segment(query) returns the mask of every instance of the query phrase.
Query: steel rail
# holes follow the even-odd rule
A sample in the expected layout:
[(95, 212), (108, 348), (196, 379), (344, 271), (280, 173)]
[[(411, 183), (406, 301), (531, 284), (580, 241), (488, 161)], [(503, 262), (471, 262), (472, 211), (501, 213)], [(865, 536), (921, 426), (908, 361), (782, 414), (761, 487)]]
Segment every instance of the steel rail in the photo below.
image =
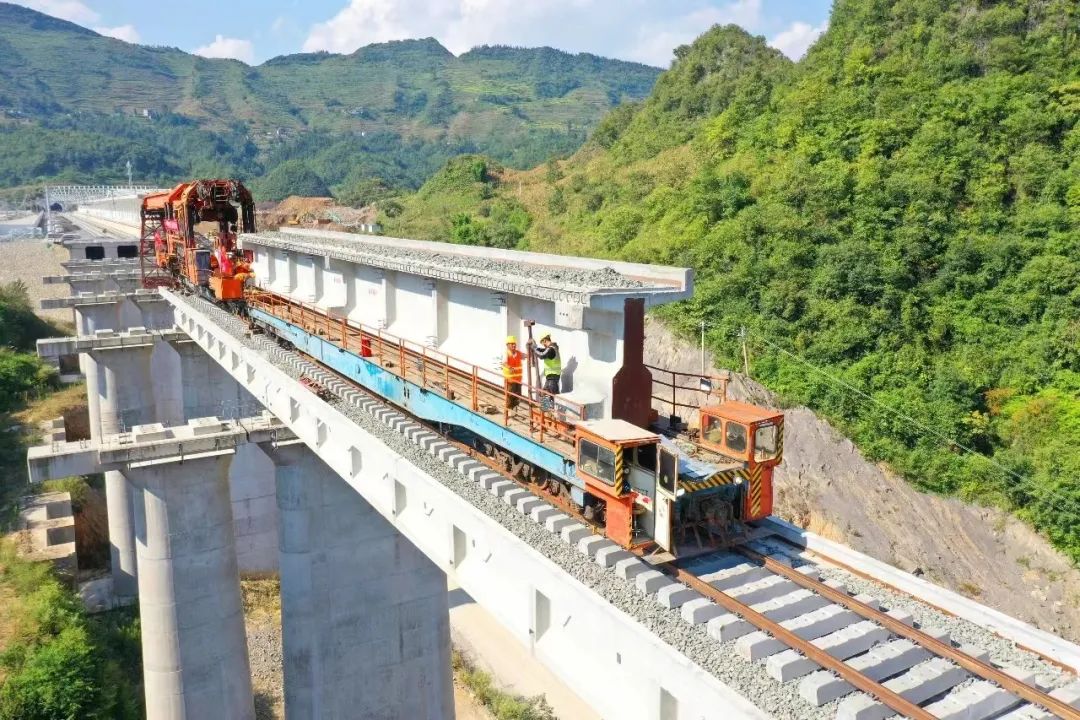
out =
[(1006, 690), (1031, 703), (1039, 706), (1053, 713), (1063, 720), (1080, 720), (1080, 711), (1063, 702), (952, 646), (900, 621), (895, 618), (817, 580), (813, 579), (778, 561), (746, 547), (735, 547), (735, 551), (754, 561), (762, 563), (765, 568), (850, 610), (868, 620), (878, 623), (894, 634), (915, 642), (934, 654), (949, 660), (973, 674), (997, 684)]
[(728, 611), (740, 616), (759, 629), (768, 633), (788, 646), (797, 650), (819, 665), (836, 673), (844, 680), (856, 688), (875, 697), (894, 711), (914, 720), (936, 720), (932, 714), (818, 647), (811, 642), (800, 637), (780, 624), (708, 584), (689, 571), (675, 566), (673, 573), (676, 579), (709, 598)]
[[(836, 567), (864, 580), (872, 582), (900, 595), (907, 596), (949, 617), (959, 617), (957, 614), (891, 583), (877, 578), (868, 572), (853, 566), (821, 551), (811, 549), (778, 535), (773, 535), (774, 539), (778, 539), (794, 548), (801, 553), (806, 553), (814, 557), (819, 558), (822, 563)], [(1031, 647), (1010, 640), (1017, 648), (1037, 656), (1043, 661), (1072, 675), (1076, 675), (1076, 670), (1068, 664)]]

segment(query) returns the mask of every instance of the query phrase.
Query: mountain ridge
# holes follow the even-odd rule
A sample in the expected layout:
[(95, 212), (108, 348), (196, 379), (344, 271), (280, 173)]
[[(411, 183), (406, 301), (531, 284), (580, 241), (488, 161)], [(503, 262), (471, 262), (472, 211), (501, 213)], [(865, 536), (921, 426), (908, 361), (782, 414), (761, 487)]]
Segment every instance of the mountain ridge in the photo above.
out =
[[(547, 49), (479, 47), (456, 57), (432, 37), (368, 45), (348, 54), (314, 53), (274, 57), (254, 67), (236, 60), (203, 58), (174, 48), (130, 44), (20, 6), (0, 4), (0, 135), (0, 149), (20, 155), (18, 145), (47, 144), (46, 136), (77, 145), (69, 155), (84, 154), (84, 145), (108, 145), (110, 139), (123, 138), (136, 144), (131, 154), (136, 174), (146, 181), (176, 180), (172, 173), (190, 174), (209, 169), (250, 178), (273, 169), (268, 163), (302, 135), (334, 136), (319, 151), (346, 140), (372, 166), (378, 165), (378, 179), (415, 188), (440, 163), (457, 152), (478, 150), (521, 168), (577, 149), (600, 117), (616, 103), (645, 97), (660, 71), (645, 65)], [(34, 164), (28, 157), (0, 164), (0, 184), (11, 185), (53, 177), (90, 181), (119, 180), (112, 151), (99, 165), (110, 165), (95, 176), (86, 163), (68, 162), (66, 168)], [(369, 148), (357, 139), (390, 134), (395, 140), (394, 156)], [(352, 181), (345, 172), (314, 169), (330, 187)], [(235, 144), (240, 136), (242, 152), (206, 153), (198, 145)], [(184, 154), (177, 152), (175, 134), (178, 127), (185, 127)], [(170, 125), (159, 142), (153, 138), (162, 118)], [(55, 135), (57, 129), (76, 133), (79, 137)]]

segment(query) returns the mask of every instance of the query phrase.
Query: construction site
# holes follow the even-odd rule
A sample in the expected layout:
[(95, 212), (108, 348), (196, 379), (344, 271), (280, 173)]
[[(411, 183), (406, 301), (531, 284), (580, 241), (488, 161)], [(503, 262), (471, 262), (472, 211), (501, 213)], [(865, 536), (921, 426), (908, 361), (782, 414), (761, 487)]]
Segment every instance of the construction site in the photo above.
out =
[[(738, 380), (690, 361), (661, 366), (646, 358), (648, 311), (692, 296), (695, 274), (689, 269), (384, 237), (370, 216), (338, 216), (331, 206), (293, 202), (269, 217), (237, 179), (198, 179), (167, 189), (88, 188), (52, 219), (83, 231), (58, 243), (70, 256), (44, 284), (68, 289), (40, 300), (42, 309), (71, 316), (74, 335), (38, 341), (38, 355), (88, 386), (89, 439), (67, 439), (62, 423), (26, 457), (31, 483), (104, 472), (110, 557), (105, 605), (139, 602), (146, 712), (149, 720), (256, 717), (240, 576), (279, 576), (284, 715), (292, 719), (376, 717), (442, 720), (455, 717), (451, 656), (452, 616), (463, 592), (550, 682), (559, 717), (677, 720), (738, 718), (1019, 720), (1080, 719), (1080, 647), (1065, 638), (775, 516), (776, 484), (791, 431), (783, 410), (732, 391)], [(52, 517), (44, 504), (27, 512)]]

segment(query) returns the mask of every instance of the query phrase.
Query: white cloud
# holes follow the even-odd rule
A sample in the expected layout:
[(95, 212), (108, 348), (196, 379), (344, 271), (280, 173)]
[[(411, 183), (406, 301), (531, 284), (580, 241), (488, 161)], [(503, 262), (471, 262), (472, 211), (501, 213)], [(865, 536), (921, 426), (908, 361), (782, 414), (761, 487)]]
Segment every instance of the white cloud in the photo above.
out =
[(130, 24), (113, 27), (94, 27), (93, 29), (100, 34), (118, 39), (133, 44), (139, 43), (141, 39), (140, 35), (136, 28)]
[(218, 34), (213, 42), (193, 50), (194, 54), (209, 58), (227, 58), (236, 59), (249, 64), (254, 63), (254, 48), (251, 41), (242, 39), (225, 37)]
[(533, 47), (548, 45), (572, 52), (587, 52), (665, 66), (670, 62), (673, 48), (696, 38), (714, 24), (736, 23), (752, 31), (761, 24), (761, 0), (684, 0), (679, 11), (672, 12), (672, 5), (651, 0), (424, 0), (352, 0), (330, 20), (312, 25), (302, 50), (348, 53), (370, 43), (434, 36), (456, 55), (482, 44), (503, 44)]
[(769, 46), (778, 49), (793, 60), (800, 60), (808, 49), (828, 27), (827, 21), (816, 27), (804, 22), (796, 21), (769, 41)]
[(140, 36), (136, 28), (131, 23), (114, 27), (100, 26), (95, 25), (101, 18), (100, 14), (85, 3), (78, 0), (16, 0), (16, 4), (62, 19), (89, 27), (100, 34), (119, 39), (131, 43), (136, 43), (140, 42)]
[(73, 22), (83, 24), (97, 22), (100, 18), (99, 14), (84, 3), (77, 0), (15, 0), (15, 3), (52, 16)]

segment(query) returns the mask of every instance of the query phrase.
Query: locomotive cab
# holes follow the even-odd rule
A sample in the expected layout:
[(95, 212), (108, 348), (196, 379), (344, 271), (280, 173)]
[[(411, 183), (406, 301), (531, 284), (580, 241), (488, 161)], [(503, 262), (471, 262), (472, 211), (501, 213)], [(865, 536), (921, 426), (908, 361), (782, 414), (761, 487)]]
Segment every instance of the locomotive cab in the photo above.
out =
[(606, 419), (580, 422), (576, 427), (576, 471), (592, 501), (586, 508), (586, 518), (601, 520), (608, 538), (626, 547), (654, 542), (666, 550), (671, 550), (673, 509), (677, 491), (678, 462), (675, 453), (661, 444), (660, 436), (622, 420)]
[(783, 434), (783, 414), (745, 403), (730, 401), (720, 405), (701, 408), (701, 427), (700, 444), (705, 448), (736, 460), (741, 460), (751, 467), (774, 467), (782, 460)]
[(701, 407), (701, 428), (699, 444), (703, 449), (731, 459), (743, 465), (738, 474), (740, 482), (745, 483), (746, 490), (735, 514), (735, 520), (745, 522), (762, 519), (772, 513), (772, 469), (781, 462), (783, 446), (783, 413), (745, 403), (730, 401), (719, 405)]

